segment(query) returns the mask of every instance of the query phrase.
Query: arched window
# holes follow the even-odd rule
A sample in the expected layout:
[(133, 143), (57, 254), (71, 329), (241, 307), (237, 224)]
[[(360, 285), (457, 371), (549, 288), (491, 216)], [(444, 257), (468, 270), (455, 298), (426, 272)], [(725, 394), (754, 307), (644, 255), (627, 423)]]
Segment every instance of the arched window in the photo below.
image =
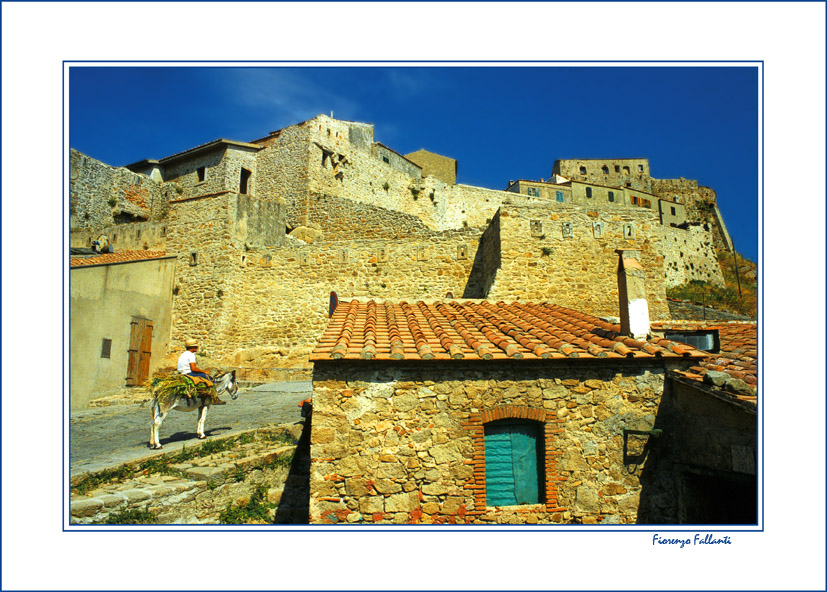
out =
[(602, 172), (603, 174), (607, 174), (609, 173), (609, 169), (607, 165), (603, 165), (602, 168)]
[(542, 424), (535, 421), (512, 419), (506, 419), (491, 422), (484, 425), (486, 484), (486, 505), (491, 506), (506, 506), (542, 503), (544, 498), (542, 470), (544, 470)]

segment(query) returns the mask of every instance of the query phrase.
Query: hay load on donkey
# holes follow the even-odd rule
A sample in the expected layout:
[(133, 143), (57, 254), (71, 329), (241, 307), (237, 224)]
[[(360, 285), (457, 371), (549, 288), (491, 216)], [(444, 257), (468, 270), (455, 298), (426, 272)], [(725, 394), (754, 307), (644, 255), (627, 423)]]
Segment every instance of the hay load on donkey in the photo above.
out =
[(181, 411), (199, 410), (196, 430), (198, 439), (205, 439), (204, 427), (207, 411), (211, 405), (227, 404), (218, 397), (228, 391), (233, 399), (237, 399), (238, 387), (235, 376), (235, 370), (218, 375), (213, 381), (196, 376), (176, 374), (157, 377), (153, 383), (150, 405), (152, 417), (151, 432), (149, 446), (154, 449), (162, 448), (159, 437), (159, 430), (168, 412), (173, 409)]

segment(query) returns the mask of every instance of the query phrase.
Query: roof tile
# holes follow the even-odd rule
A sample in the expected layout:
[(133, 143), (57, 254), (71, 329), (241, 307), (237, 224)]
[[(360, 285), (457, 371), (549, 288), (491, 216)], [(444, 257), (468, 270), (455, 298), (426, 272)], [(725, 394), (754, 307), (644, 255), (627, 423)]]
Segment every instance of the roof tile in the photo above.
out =
[(70, 267), (88, 266), (148, 260), (165, 257), (167, 252), (162, 251), (128, 250), (111, 253), (82, 257), (70, 257)]
[(501, 359), (524, 360), (579, 358), (583, 359), (624, 358), (646, 359), (673, 358), (705, 359), (707, 354), (689, 346), (662, 339), (655, 341), (636, 341), (620, 334), (620, 327), (589, 315), (556, 305), (544, 303), (514, 303), (479, 301), (425, 303), (421, 301), (414, 304), (354, 300), (340, 303), (310, 357), (311, 361), (338, 359), (360, 360), (478, 360)]

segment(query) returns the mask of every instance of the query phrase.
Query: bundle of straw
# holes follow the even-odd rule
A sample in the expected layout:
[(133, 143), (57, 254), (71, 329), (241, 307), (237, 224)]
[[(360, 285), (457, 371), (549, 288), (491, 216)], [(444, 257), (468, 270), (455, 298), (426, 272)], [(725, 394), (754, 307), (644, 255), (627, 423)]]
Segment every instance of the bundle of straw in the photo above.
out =
[(161, 405), (166, 406), (171, 405), (178, 397), (184, 397), (189, 399), (197, 397), (207, 397), (213, 399), (217, 398), (215, 388), (202, 384), (195, 385), (191, 379), (183, 375), (169, 375), (154, 379), (153, 384), (153, 391), (155, 396)]

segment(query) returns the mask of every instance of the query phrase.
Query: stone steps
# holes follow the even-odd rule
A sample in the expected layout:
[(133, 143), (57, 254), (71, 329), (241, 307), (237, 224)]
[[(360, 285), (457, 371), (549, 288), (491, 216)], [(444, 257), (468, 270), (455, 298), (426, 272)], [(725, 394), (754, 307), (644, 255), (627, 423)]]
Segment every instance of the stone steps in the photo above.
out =
[[(103, 484), (83, 495), (73, 489), (70, 505), (70, 519), (72, 524), (99, 524), (130, 511), (150, 512), (160, 520), (152, 523), (218, 523), (218, 513), (228, 505), (245, 503), (257, 486), (266, 486), (268, 502), (285, 505), (270, 511), (273, 518), (291, 516), (302, 510), (306, 516), (307, 497), (283, 494), (287, 490), (292, 492), (301, 491), (309, 478), (292, 468), (298, 442), (296, 426), (285, 426), (276, 428), (253, 430), (225, 438), (215, 438), (210, 441), (215, 443), (232, 438), (235, 442), (232, 448), (206, 456), (196, 457), (177, 463), (170, 463), (164, 474), (141, 472), (128, 480)], [(165, 458), (172, 460), (181, 455), (180, 451), (158, 454), (130, 464), (138, 469), (149, 461), (156, 463)], [(73, 477), (72, 482), (74, 487), (99, 473)], [(288, 435), (297, 441), (290, 445), (278, 440)]]

